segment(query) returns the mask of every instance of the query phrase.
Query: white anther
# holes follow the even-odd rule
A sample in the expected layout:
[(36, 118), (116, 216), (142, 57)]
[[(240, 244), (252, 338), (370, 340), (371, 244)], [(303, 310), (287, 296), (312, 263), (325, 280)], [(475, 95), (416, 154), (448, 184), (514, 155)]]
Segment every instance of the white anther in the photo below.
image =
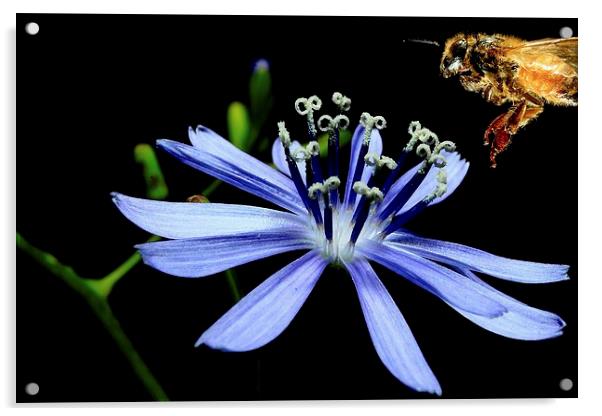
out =
[(328, 189), (329, 190), (333, 190), (337, 189), (340, 185), (341, 183), (340, 179), (336, 176), (331, 176), (324, 181), (324, 187)]
[(372, 152), (368, 152), (364, 158), (365, 164), (369, 166), (375, 166), (378, 170), (384, 166), (391, 170), (397, 169), (397, 163), (391, 158), (387, 156), (380, 156), (377, 154)]
[(444, 141), (440, 143), (435, 147), (434, 152), (438, 154), (439, 153), (444, 149), (448, 152), (454, 152), (456, 148), (456, 146), (454, 142), (448, 141)]
[(351, 104), (351, 99), (350, 99), (339, 92), (334, 92), (332, 98), (333, 103), (339, 107), (340, 111), (349, 111)]
[(318, 182), (317, 182), (313, 184), (308, 188), (308, 195), (310, 199), (316, 199), (321, 191), (322, 193), (323, 184)]
[(318, 129), (323, 132), (332, 130), (334, 125), (334, 121), (332, 117), (328, 115), (322, 115), (318, 120)]
[(371, 152), (370, 152), (365, 155), (364, 160), (365, 164), (369, 166), (374, 166), (378, 164), (379, 158), (380, 158), (378, 154)]
[(298, 98), (295, 102), (295, 108), (299, 115), (307, 115), (308, 128), (312, 136), (316, 136), (317, 132), (314, 121), (313, 112), (320, 109), (322, 105), (320, 98), (314, 95), (307, 98)]
[(348, 117), (344, 115), (337, 115), (334, 120), (335, 126), (339, 128), (340, 129), (346, 130), (349, 126), (350, 125), (350, 121)]
[(279, 134), (279, 137), (284, 147), (289, 147), (291, 143), (290, 135), (288, 131), (285, 126), (285, 121), (277, 122)]
[(315, 111), (320, 109), (322, 105), (322, 101), (321, 100), (318, 96), (314, 95), (311, 95), (307, 100), (307, 102), (311, 108), (311, 109)]
[(438, 197), (442, 197), (447, 191), (447, 174), (444, 169), (440, 169), (437, 175), (437, 183), (435, 189), (428, 196), (424, 198), (424, 202), (429, 203)]
[(324, 194), (331, 190), (337, 189), (340, 185), (340, 180), (337, 176), (332, 176), (328, 178), (322, 183), (318, 182), (311, 185), (308, 189), (308, 194), (309, 198), (314, 199), (318, 197), (320, 193)]
[(299, 162), (304, 161), (310, 159), (311, 155), (305, 147), (301, 146), (298, 147), (298, 148), (293, 151), (291, 155), (295, 161)]
[(332, 131), (337, 128), (343, 129), (347, 129), (350, 123), (349, 118), (344, 115), (338, 115), (333, 118), (328, 115), (322, 115), (318, 120), (318, 128), (322, 131)]
[(424, 159), (428, 161), (431, 157), (431, 153), (432, 153), (430, 148), (427, 144), (421, 143), (416, 149), (416, 153), (419, 157)]
[(409, 134), (413, 136), (414, 135), (416, 131), (421, 129), (421, 123), (418, 121), (413, 121), (409, 124), (409, 128), (408, 130)]
[(439, 144), (439, 140), (437, 135), (428, 129), (421, 126), (420, 122), (416, 121), (412, 121), (409, 126), (408, 131), (411, 137), (404, 149), (407, 152), (411, 152), (419, 141), (430, 146)]
[(312, 156), (319, 156), (320, 152), (320, 147), (318, 142), (316, 141), (313, 141), (309, 142), (306, 148), (307, 152)]
[(376, 187), (371, 188), (361, 181), (356, 181), (353, 186), (353, 189), (356, 194), (364, 196), (367, 199), (371, 201), (383, 201), (384, 195), (380, 189)]
[(439, 168), (446, 166), (447, 162), (441, 151), (444, 150), (451, 152), (455, 151), (456, 145), (450, 141), (439, 142), (438, 136), (427, 128), (423, 128), (419, 122), (415, 121), (410, 123), (408, 131), (411, 134), (411, 138), (403, 151), (410, 152), (419, 141), (420, 143), (416, 148), (416, 154), (420, 157), (425, 159), (424, 163), (419, 172), (424, 174), (430, 165), (434, 165)]
[(371, 116), (368, 112), (361, 113), (360, 122), (365, 128), (363, 141), (365, 145), (368, 145), (370, 141), (372, 131), (375, 126), (379, 130), (385, 129), (386, 125), (386, 120), (381, 116)]
[(385, 118), (381, 116), (375, 116), (374, 119), (374, 125), (378, 130), (382, 130), (383, 129), (387, 126)]

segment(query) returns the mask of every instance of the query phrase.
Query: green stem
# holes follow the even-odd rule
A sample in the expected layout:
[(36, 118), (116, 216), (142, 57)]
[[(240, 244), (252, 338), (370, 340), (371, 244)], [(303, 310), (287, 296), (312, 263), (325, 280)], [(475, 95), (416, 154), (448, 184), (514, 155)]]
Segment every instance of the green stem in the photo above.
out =
[[(28, 254), (35, 260), (56, 276), (60, 278), (84, 298), (98, 318), (110, 334), (130, 364), (135, 373), (155, 400), (162, 401), (167, 401), (168, 397), (150, 371), (119, 324), (108, 303), (105, 292), (99, 291), (94, 279), (81, 278), (71, 267), (62, 264), (52, 255), (39, 249), (28, 242), (17, 232), (16, 242), (18, 247)], [(132, 257), (118, 268), (124, 273), (137, 263)]]
[(209, 185), (208, 185), (202, 193), (202, 195), (208, 198), (222, 183), (222, 181), (218, 179), (216, 179)]
[(235, 302), (237, 302), (241, 299), (241, 295), (240, 291), (238, 287), (238, 281), (235, 270), (233, 269), (229, 269), (225, 271), (225, 273), (230, 290)]

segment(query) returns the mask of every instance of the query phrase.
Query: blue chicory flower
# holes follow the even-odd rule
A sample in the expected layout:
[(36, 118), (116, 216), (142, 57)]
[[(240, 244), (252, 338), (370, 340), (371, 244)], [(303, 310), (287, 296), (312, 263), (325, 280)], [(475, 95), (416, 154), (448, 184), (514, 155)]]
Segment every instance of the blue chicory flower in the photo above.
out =
[[(523, 340), (541, 340), (561, 335), (565, 322), (555, 314), (528, 306), (496, 290), (481, 280), (474, 272), (520, 283), (548, 283), (567, 279), (568, 266), (536, 263), (505, 258), (459, 244), (420, 237), (403, 227), (411, 218), (427, 207), (443, 201), (460, 185), (470, 165), (454, 151), (453, 142), (439, 142), (436, 135), (414, 121), (410, 126), (411, 139), (396, 162), (382, 155), (382, 140), (379, 130), (385, 127), (385, 119), (364, 113), (352, 139), (349, 171), (343, 193), (339, 195), (339, 133), (350, 121), (341, 113), (348, 109), (350, 101), (336, 92), (332, 99), (342, 112), (336, 117), (322, 116), (318, 122), (319, 129), (329, 132), (328, 177), (324, 181), (319, 163), (319, 149), (313, 140), (306, 148), (291, 139), (283, 123), (279, 123), (279, 136), (271, 149), (276, 170), (243, 152), (203, 125), (188, 131), (192, 146), (171, 140), (158, 140), (158, 146), (188, 165), (283, 208), (288, 212), (252, 206), (214, 203), (165, 202), (140, 199), (114, 193), (113, 200), (124, 215), (142, 229), (170, 240), (137, 245), (145, 263), (165, 273), (183, 277), (204, 277), (256, 260), (293, 250), (308, 250), (305, 254), (268, 278), (240, 301), (200, 336), (196, 344), (226, 351), (247, 351), (261, 347), (276, 338), (290, 323), (305, 301), (328, 264), (342, 264), (351, 275), (374, 347), (384, 364), (397, 379), (414, 390), (441, 395), (441, 388), (397, 306), (369, 263), (378, 263), (434, 294), (458, 312), (481, 327), (507, 337)], [(314, 140), (316, 132), (312, 111), (320, 108), (322, 102), (314, 96), (296, 103), (297, 112), (307, 116), (309, 137)], [(425, 159), (401, 176), (401, 168), (414, 152)], [(380, 189), (375, 186), (385, 168), (391, 169)]]

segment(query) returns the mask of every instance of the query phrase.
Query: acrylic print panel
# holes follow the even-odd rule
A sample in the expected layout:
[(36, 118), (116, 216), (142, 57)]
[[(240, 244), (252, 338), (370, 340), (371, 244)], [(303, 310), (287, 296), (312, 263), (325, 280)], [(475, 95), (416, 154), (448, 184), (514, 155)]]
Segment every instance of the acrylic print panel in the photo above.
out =
[[(577, 112), (576, 19), (42, 15), (18, 15), (19, 136), (18, 258), (17, 402), (323, 399), (407, 399), (577, 397), (577, 329), (576, 162)], [(24, 31), (30, 21), (38, 24), (36, 35)], [(483, 147), (483, 136), (490, 126), (490, 144)], [(553, 38), (541, 44), (525, 42)]]

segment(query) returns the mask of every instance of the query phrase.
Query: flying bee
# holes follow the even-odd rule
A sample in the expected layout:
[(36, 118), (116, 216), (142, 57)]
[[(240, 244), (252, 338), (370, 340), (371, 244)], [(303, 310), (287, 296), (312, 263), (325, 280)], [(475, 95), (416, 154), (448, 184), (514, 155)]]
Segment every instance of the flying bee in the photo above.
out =
[(546, 39), (527, 41), (506, 35), (466, 34), (460, 33), (448, 39), (445, 44), (440, 66), (441, 74), (445, 79), (457, 75), (462, 86), (468, 91), (480, 93), (485, 100), (499, 106), (510, 103), (509, 109), (491, 122), (484, 133), (484, 145), (491, 145), (490, 162), (492, 167), (496, 167), (496, 156), (509, 147), (512, 136), (542, 113), (545, 104), (560, 106), (577, 106), (578, 76), (577, 50), (578, 42), (577, 38)]

